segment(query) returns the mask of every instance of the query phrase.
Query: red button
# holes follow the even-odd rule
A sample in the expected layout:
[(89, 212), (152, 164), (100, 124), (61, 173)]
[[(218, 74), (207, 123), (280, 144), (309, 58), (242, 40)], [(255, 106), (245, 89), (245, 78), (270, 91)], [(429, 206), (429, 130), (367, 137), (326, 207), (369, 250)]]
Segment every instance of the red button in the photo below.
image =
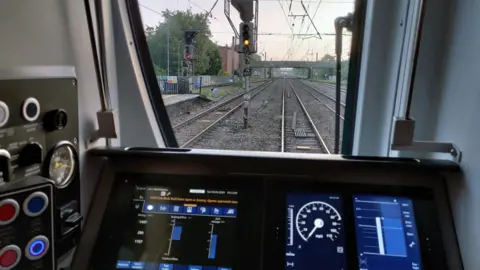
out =
[(1, 255), (0, 256), (0, 266), (4, 267), (8, 267), (12, 265), (17, 261), (17, 257), (18, 255), (16, 251), (12, 250), (7, 250)]
[(16, 213), (16, 207), (12, 204), (8, 203), (1, 206), (0, 207), (0, 221), (4, 222), (8, 221), (14, 217)]

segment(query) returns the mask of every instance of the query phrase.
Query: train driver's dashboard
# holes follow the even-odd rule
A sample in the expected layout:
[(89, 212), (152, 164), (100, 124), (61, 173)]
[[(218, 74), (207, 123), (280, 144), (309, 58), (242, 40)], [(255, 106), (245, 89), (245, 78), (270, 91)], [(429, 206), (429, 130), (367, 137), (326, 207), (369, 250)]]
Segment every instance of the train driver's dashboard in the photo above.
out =
[[(328, 161), (281, 158), (216, 156), (188, 153), (158, 153), (145, 155), (142, 151), (98, 150), (95, 155), (109, 156), (98, 185), (73, 264), (73, 269), (103, 269), (218, 270), (243, 269), (303, 269), (345, 270), (349, 269), (370, 270), (399, 269), (404, 270), (449, 269), (450, 262), (444, 247), (449, 240), (447, 226), (441, 226), (445, 214), (438, 211), (442, 178), (431, 167), (405, 162), (390, 162)], [(343, 167), (344, 171), (335, 171), (339, 167)]]

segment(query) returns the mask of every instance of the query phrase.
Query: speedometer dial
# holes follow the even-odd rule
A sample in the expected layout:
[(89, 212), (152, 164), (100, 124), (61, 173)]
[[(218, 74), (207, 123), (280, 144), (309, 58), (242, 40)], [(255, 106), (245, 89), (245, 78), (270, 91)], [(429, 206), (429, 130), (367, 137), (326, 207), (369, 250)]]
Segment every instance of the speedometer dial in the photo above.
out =
[(321, 201), (314, 201), (306, 204), (301, 207), (296, 216), (296, 228), (299, 235), (304, 241), (323, 240), (327, 239), (334, 241), (339, 237), (341, 230), (342, 220), (341, 216), (335, 208), (329, 204)]
[(64, 142), (54, 147), (50, 153), (46, 166), (46, 176), (55, 182), (55, 184), (58, 188), (62, 188), (67, 186), (71, 182), (75, 176), (74, 172), (75, 172), (77, 166), (77, 162), (76, 153), (74, 146), (68, 142)]

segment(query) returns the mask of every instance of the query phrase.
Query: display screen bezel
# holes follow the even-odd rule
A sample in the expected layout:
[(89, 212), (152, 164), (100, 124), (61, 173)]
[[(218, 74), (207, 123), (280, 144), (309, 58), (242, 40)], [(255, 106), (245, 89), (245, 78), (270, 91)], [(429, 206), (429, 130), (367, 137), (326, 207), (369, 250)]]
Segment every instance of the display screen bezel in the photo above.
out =
[[(247, 265), (261, 265), (262, 247), (261, 236), (263, 232), (263, 226), (259, 226), (251, 220), (263, 220), (262, 213), (262, 207), (258, 207), (264, 204), (263, 188), (262, 181), (257, 180), (231, 176), (180, 175), (158, 174), (118, 173), (115, 178), (99, 232), (90, 263), (91, 269), (100, 269), (104, 270), (115, 269), (119, 249), (123, 242), (122, 231), (126, 226), (118, 226), (123, 218), (136, 219), (136, 215), (130, 208), (135, 186), (159, 186), (182, 189), (197, 188), (207, 188), (233, 190), (238, 192), (237, 234), (236, 239), (236, 249), (239, 255), (235, 258), (231, 268), (236, 269), (245, 269)], [(94, 254), (102, 254), (97, 256)]]
[(448, 269), (444, 260), (445, 256), (440, 229), (438, 225), (438, 218), (435, 207), (433, 190), (429, 188), (385, 185), (379, 185), (346, 183), (324, 182), (319, 183), (315, 178), (301, 177), (293, 186), (290, 178), (278, 177), (267, 185), (267, 219), (266, 228), (277, 228), (265, 236), (265, 261), (269, 262), (273, 269), (286, 269), (286, 238), (287, 194), (313, 194), (340, 195), (342, 204), (344, 225), (343, 230), (345, 234), (345, 247), (346, 269), (359, 269), (357, 243), (353, 206), (353, 199), (355, 195), (371, 195), (404, 197), (412, 201), (419, 241), (422, 269)]

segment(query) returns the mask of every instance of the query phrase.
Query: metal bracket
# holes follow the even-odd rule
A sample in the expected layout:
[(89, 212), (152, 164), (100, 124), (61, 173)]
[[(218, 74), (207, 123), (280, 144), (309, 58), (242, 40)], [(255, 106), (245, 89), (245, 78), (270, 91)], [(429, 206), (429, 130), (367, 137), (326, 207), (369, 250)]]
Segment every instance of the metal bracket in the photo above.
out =
[(106, 111), (101, 111), (97, 112), (97, 120), (99, 129), (95, 131), (88, 141), (87, 146), (90, 144), (95, 143), (98, 139), (102, 138), (109, 139), (114, 139), (118, 138), (117, 133), (115, 122), (117, 111), (115, 110), (108, 110)]
[(232, 21), (230, 17), (230, 8), (231, 0), (224, 0), (224, 13), (231, 27), (234, 32), (235, 37), (238, 38), (239, 36), (238, 30), (237, 30)]
[(415, 120), (411, 119), (400, 118), (396, 118), (394, 124), (394, 132), (392, 141), (391, 150), (406, 151), (424, 152), (437, 153), (449, 153), (453, 158), (457, 162), (461, 162), (461, 158), (462, 154), (459, 148), (455, 144), (447, 142), (416, 141), (413, 139), (415, 127)]

